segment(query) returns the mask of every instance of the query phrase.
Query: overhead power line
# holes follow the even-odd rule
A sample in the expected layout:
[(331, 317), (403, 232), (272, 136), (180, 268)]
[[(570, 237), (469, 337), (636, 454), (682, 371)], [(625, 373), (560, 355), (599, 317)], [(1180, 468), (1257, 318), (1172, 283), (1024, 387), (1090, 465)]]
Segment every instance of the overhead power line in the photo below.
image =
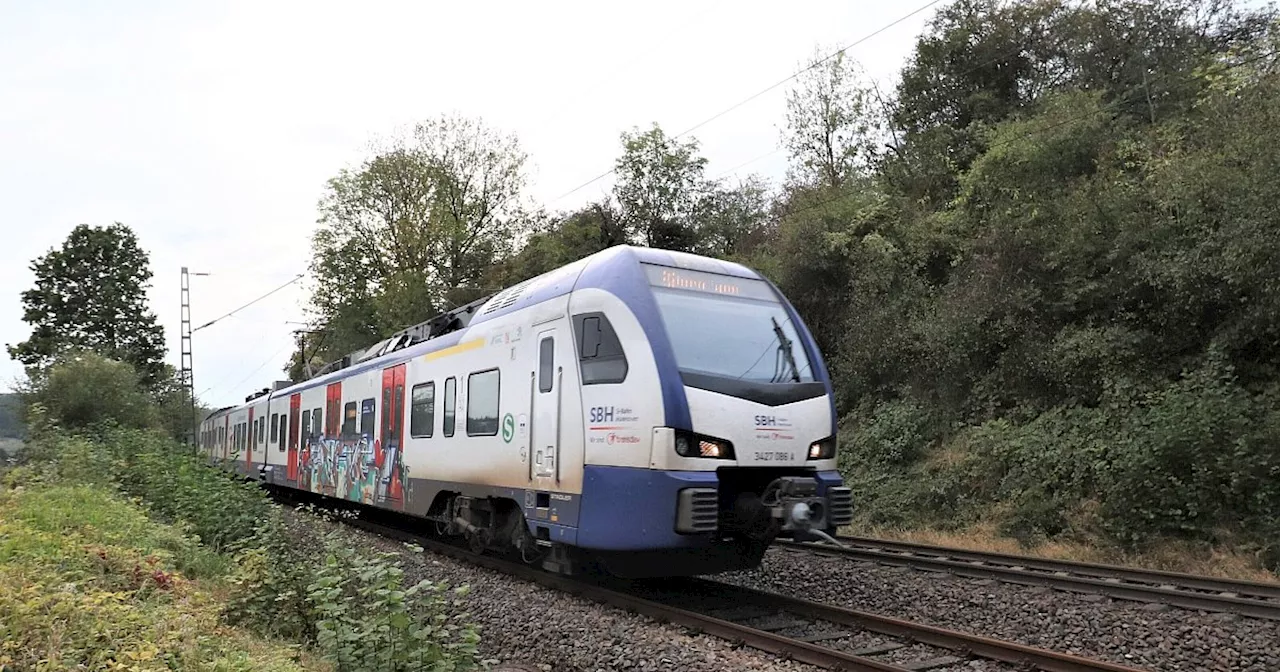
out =
[(283, 284), (237, 308), (217, 318), (199, 326), (192, 330), (193, 333), (210, 326), (270, 296), (279, 291), (303, 278), (305, 274), (297, 274), (296, 276)]
[[(782, 79), (754, 93), (688, 128), (673, 137), (678, 139), (726, 115), (790, 81), (865, 42), (944, 1), (942, 0), (931, 0), (925, 4), (907, 14), (852, 42)], [(610, 169), (566, 192), (552, 201), (557, 202), (614, 173), (616, 168)]]

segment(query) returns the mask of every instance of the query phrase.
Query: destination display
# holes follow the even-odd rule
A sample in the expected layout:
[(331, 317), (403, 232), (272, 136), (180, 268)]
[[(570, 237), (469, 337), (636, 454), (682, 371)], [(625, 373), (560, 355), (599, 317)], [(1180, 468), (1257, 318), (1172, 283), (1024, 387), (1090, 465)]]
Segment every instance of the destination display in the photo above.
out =
[(645, 270), (651, 285), (656, 287), (762, 300), (777, 301), (772, 289), (763, 281), (705, 272), (648, 264), (644, 264)]

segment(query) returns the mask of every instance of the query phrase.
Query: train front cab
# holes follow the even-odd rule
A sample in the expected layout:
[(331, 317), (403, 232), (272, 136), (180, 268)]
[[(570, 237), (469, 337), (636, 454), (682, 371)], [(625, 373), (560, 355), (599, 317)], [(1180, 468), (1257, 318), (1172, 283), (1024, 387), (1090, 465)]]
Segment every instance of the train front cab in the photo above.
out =
[(757, 567), (769, 543), (778, 536), (808, 538), (815, 533), (832, 533), (852, 518), (852, 500), (836, 469), (834, 407), (826, 369), (808, 331), (789, 304), (774, 287), (746, 268), (709, 259), (652, 250), (627, 250), (634, 263), (588, 266), (575, 289), (570, 306), (580, 359), (586, 448), (576, 545), (591, 551), (613, 575), (640, 576), (711, 573)]

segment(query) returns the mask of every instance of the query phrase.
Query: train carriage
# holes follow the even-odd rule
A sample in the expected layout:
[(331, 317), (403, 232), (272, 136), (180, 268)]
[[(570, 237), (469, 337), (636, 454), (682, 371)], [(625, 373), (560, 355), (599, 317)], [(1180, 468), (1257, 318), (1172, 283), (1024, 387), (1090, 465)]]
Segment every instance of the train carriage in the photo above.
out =
[(830, 381), (817, 348), (799, 316), (773, 285), (744, 266), (683, 253), (619, 245), (417, 325), (328, 367), (307, 381), (275, 385), (246, 399), (246, 404), (212, 413), (201, 425), (201, 445), (210, 458), (253, 479), (427, 518), (438, 532), (465, 536), (475, 549), (513, 550), (556, 571), (574, 571), (587, 561), (624, 576), (701, 574), (757, 566), (771, 539), (831, 532), (852, 517), (852, 500), (835, 469), (836, 427)]

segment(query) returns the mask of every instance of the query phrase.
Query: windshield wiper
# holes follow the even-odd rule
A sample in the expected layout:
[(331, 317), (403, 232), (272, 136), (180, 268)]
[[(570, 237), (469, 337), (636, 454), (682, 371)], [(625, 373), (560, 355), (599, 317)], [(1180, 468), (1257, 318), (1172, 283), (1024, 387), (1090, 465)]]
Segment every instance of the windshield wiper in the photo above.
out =
[[(779, 343), (777, 353), (783, 357), (786, 365), (790, 372), (793, 382), (800, 382), (801, 380), (797, 365), (794, 356), (792, 348), (792, 343), (788, 338), (775, 317), (771, 317), (774, 332)], [(774, 382), (781, 382), (782, 372), (777, 372), (774, 377)]]

